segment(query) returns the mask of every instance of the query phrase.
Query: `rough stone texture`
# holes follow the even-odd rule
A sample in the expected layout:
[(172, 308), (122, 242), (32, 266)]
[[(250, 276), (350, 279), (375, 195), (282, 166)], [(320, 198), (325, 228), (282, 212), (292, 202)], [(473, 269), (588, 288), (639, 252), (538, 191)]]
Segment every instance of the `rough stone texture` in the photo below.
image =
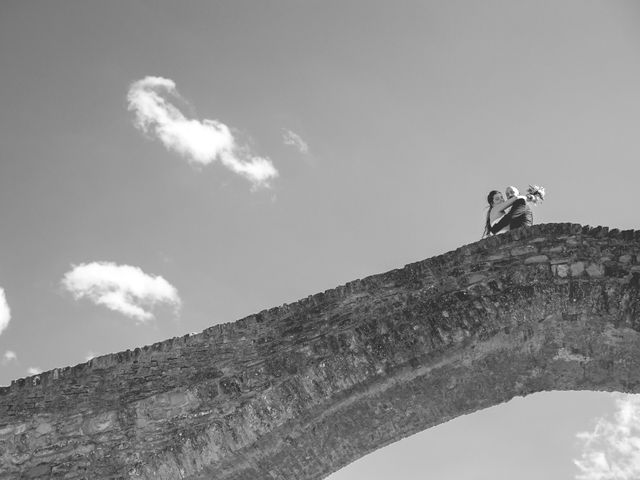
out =
[(87, 363), (19, 380), (0, 390), (0, 478), (129, 479), (321, 479), (359, 457), (406, 436), (462, 415), (531, 393), (552, 390), (591, 390), (640, 392), (640, 232), (611, 230), (568, 224), (551, 224), (522, 229), (467, 245), (449, 253), (335, 288), (292, 304), (259, 313), (233, 323), (214, 326), (199, 334), (176, 338), (142, 348), (96, 358)]

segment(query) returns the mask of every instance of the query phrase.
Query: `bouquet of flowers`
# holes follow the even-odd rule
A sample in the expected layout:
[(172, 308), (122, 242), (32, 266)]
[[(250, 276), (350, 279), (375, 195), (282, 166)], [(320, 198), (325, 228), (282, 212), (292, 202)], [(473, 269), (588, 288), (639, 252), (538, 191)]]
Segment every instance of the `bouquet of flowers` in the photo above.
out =
[(527, 192), (527, 200), (535, 204), (544, 201), (545, 196), (546, 192), (544, 187), (536, 185), (529, 185)]

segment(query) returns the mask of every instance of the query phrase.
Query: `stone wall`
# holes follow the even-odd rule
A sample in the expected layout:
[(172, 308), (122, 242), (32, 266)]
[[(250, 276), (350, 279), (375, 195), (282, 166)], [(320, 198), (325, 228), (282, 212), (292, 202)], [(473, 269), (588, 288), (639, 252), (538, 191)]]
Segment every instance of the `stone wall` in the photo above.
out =
[(14, 381), (10, 387), (0, 388), (0, 479), (28, 478), (103, 479), (320, 479), (377, 448), (455, 417), (507, 401), (513, 397), (546, 390), (575, 390), (640, 391), (640, 232), (611, 230), (568, 224), (551, 224), (522, 229), (467, 245), (449, 253), (360, 280), (230, 323), (142, 348), (95, 358), (86, 363)]

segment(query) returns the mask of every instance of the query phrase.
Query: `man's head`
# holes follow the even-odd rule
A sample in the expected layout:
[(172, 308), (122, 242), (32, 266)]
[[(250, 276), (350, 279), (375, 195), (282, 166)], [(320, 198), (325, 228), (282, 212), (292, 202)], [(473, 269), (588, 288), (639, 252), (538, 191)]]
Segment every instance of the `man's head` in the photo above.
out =
[(516, 187), (512, 186), (508, 186), (505, 192), (507, 199), (509, 199), (518, 195), (519, 195), (519, 191)]

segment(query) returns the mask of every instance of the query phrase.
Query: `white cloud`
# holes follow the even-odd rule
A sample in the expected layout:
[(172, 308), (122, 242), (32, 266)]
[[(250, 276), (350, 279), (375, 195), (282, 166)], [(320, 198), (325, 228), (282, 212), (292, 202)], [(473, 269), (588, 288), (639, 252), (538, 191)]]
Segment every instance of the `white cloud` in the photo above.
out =
[(9, 306), (7, 302), (5, 294), (4, 289), (0, 288), (0, 334), (6, 329), (9, 323), (11, 318), (11, 314)]
[(4, 353), (1, 361), (0, 362), (3, 366), (8, 364), (13, 361), (17, 361), (17, 356), (15, 352), (10, 350), (9, 350)]
[(575, 435), (582, 443), (582, 453), (580, 458), (573, 461), (581, 472), (574, 477), (578, 480), (635, 480), (640, 479), (640, 395), (619, 395), (616, 399), (616, 409), (613, 419), (607, 418), (599, 418), (592, 432), (582, 432)]
[(42, 373), (42, 369), (38, 367), (29, 367), (27, 370), (28, 375), (32, 376), (33, 375), (37, 375), (41, 373)]
[(127, 97), (129, 110), (135, 112), (135, 126), (142, 131), (155, 136), (169, 149), (176, 152), (191, 162), (206, 165), (218, 160), (227, 168), (251, 181), (254, 186), (267, 186), (269, 181), (279, 175), (270, 159), (254, 155), (247, 146), (238, 145), (229, 127), (217, 120), (204, 119), (204, 120), (189, 119), (165, 97), (170, 96), (180, 98), (173, 80), (160, 77), (148, 76), (131, 84)]
[(176, 310), (180, 308), (181, 302), (177, 290), (162, 277), (145, 274), (140, 268), (127, 265), (117, 265), (111, 262), (95, 262), (86, 264), (75, 265), (62, 279), (63, 286), (74, 295), (75, 299), (88, 298), (96, 304), (105, 306), (110, 309), (123, 314), (141, 323), (148, 321), (154, 318), (153, 314), (147, 309), (161, 303), (173, 306)]
[(85, 361), (89, 361), (97, 356), (97, 353), (93, 352), (94, 351), (89, 351), (85, 357)]
[(298, 149), (301, 153), (305, 154), (309, 154), (309, 147), (307, 143), (297, 134), (291, 130), (285, 128), (283, 131), (283, 135), (282, 140), (285, 145), (292, 146)]

